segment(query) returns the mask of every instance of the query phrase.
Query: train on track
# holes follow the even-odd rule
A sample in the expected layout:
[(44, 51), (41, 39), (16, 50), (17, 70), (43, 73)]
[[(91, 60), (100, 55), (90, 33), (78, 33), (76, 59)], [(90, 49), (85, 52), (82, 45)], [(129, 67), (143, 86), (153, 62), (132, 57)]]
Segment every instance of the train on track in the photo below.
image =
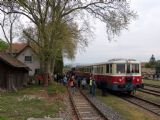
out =
[(133, 59), (112, 59), (107, 62), (103, 63), (92, 64), (88, 65), (83, 65), (75, 67), (75, 74), (85, 77), (89, 80), (89, 77), (92, 75), (96, 81), (98, 87), (101, 87), (105, 85), (107, 89), (114, 90), (112, 91), (126, 92), (129, 94), (134, 90), (139, 88), (143, 88), (143, 84), (141, 74), (141, 63)]

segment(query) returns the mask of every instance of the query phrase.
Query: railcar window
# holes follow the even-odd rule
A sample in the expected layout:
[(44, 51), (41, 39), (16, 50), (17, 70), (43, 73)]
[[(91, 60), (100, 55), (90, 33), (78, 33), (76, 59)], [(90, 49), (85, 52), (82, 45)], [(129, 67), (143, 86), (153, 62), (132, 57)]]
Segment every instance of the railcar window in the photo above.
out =
[(91, 67), (91, 74), (93, 71), (93, 67)]
[(127, 73), (130, 73), (130, 64), (127, 64)]
[(117, 64), (117, 73), (125, 73), (125, 64)]
[(109, 64), (107, 64), (106, 67), (106, 73), (109, 73)]
[(98, 73), (100, 73), (100, 67), (98, 65)]
[(100, 73), (103, 74), (103, 67), (101, 67), (101, 69)]
[(98, 73), (98, 67), (96, 67), (95, 72), (96, 73)]
[(132, 64), (132, 73), (139, 73), (139, 64)]
[(110, 66), (109, 69), (110, 67), (109, 71), (110, 69), (110, 73), (112, 73), (112, 64), (108, 65)]

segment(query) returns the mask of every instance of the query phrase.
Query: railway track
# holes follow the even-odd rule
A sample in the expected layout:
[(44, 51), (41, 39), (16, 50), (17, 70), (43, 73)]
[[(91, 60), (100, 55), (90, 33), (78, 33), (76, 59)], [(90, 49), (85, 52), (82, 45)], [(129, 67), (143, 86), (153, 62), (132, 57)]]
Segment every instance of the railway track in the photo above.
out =
[(160, 97), (160, 91), (158, 91), (146, 88), (142, 88), (144, 89), (139, 89), (139, 91), (149, 94), (154, 95)]
[(160, 86), (148, 84), (145, 84), (144, 88), (143, 89), (139, 89), (139, 91), (149, 94), (154, 95), (160, 97)]
[(156, 88), (160, 88), (160, 86), (158, 85), (156, 85), (144, 83), (144, 86), (148, 86)]
[(124, 97), (120, 97), (123, 99), (131, 103), (143, 108), (144, 109), (145, 109), (159, 116), (160, 116), (160, 105), (149, 101), (143, 99), (135, 96), (131, 96), (127, 97), (126, 96)]
[(100, 113), (102, 112), (97, 109), (99, 108), (95, 108), (97, 107), (89, 101), (90, 100), (86, 98), (88, 97), (84, 97), (86, 96), (79, 90), (78, 89), (74, 95), (73, 96), (70, 92), (70, 90), (68, 90), (69, 92), (70, 97), (75, 113), (77, 117), (77, 120), (109, 120), (102, 114), (104, 113)]

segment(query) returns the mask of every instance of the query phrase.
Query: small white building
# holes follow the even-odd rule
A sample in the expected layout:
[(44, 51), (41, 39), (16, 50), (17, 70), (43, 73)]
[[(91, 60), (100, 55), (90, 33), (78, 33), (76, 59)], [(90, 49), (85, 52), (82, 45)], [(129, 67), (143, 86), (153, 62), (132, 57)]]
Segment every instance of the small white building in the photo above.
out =
[(25, 43), (14, 43), (12, 46), (14, 56), (20, 61), (30, 68), (32, 70), (29, 72), (29, 76), (32, 76), (40, 70), (40, 62), (38, 58), (37, 54), (33, 48), (29, 45)]

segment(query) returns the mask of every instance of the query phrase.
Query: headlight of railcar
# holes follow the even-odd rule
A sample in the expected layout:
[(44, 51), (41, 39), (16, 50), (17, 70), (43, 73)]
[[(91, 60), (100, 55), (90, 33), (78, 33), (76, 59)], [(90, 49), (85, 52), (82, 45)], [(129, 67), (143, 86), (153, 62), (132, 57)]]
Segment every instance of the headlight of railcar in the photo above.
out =
[(122, 79), (120, 77), (119, 82), (122, 82)]

